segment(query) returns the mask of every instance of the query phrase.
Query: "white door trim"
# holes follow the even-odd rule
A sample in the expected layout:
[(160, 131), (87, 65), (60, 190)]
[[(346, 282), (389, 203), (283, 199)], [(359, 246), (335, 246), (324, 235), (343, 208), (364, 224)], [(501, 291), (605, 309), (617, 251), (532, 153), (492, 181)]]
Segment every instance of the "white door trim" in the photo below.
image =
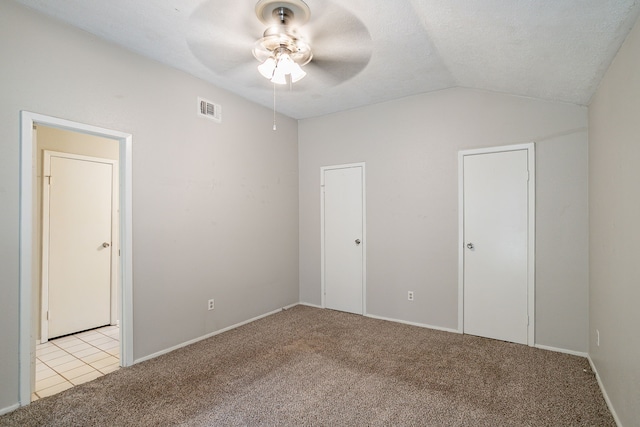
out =
[[(110, 164), (114, 170), (118, 171), (118, 161), (112, 159), (92, 157), (88, 156), (54, 151), (50, 150), (44, 150), (42, 184), (42, 265), (41, 294), (41, 326), (40, 343), (48, 342), (48, 318), (47, 314), (49, 310), (49, 276), (48, 272), (49, 264), (49, 231), (50, 187), (43, 182), (50, 175), (51, 157), (59, 157), (68, 159), (89, 161), (99, 163)], [(111, 253), (110, 290), (112, 296), (117, 294), (119, 264), (117, 251), (119, 247), (117, 222), (113, 223), (118, 213), (118, 205), (117, 176), (112, 173), (112, 189), (111, 218), (112, 222), (110, 248)], [(115, 324), (117, 317), (117, 301), (112, 297), (110, 301), (110, 323)]]
[(367, 245), (366, 226), (366, 171), (364, 162), (354, 163), (321, 167), (320, 174), (321, 187), (320, 188), (321, 222), (321, 234), (320, 238), (321, 244), (321, 307), (326, 309), (325, 300), (325, 267), (324, 240), (325, 228), (324, 199), (323, 195), (325, 182), (324, 177), (325, 171), (357, 167), (362, 167), (362, 202), (363, 206), (362, 213), (362, 223), (363, 227), (362, 236), (362, 249), (363, 253), (362, 260), (362, 307), (363, 315), (367, 315), (366, 304), (366, 249)]
[(472, 155), (522, 150), (527, 150), (529, 176), (528, 187), (528, 255), (527, 300), (528, 314), (527, 343), (530, 347), (535, 345), (535, 143), (530, 143), (459, 151), (458, 156), (458, 262), (458, 332), (463, 334), (464, 328), (464, 184), (463, 176), (464, 169), (463, 160), (465, 155)]
[(19, 367), (19, 399), (22, 406), (29, 404), (35, 376), (35, 341), (32, 314), (32, 270), (34, 259), (32, 239), (34, 231), (33, 226), (34, 187), (36, 163), (33, 130), (34, 125), (42, 125), (110, 138), (119, 141), (120, 186), (120, 280), (122, 292), (120, 296), (121, 318), (120, 332), (121, 336), (121, 366), (129, 366), (133, 364), (133, 324), (132, 283), (132, 134), (98, 127), (26, 111), (21, 111), (21, 125), (20, 142), (21, 146), (20, 175), (20, 270)]

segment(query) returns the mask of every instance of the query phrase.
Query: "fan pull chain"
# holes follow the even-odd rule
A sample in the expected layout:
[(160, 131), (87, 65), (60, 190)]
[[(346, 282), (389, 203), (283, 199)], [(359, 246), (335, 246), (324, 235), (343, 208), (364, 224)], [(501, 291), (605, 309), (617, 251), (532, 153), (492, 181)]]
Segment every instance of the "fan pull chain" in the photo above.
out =
[(277, 130), (276, 121), (276, 85), (274, 82), (273, 87), (273, 131), (275, 131)]

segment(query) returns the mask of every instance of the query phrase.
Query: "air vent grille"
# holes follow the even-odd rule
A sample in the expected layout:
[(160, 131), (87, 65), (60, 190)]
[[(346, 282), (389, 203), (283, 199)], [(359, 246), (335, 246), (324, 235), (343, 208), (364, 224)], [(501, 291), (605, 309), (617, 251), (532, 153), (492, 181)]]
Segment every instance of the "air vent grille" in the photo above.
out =
[(199, 97), (198, 100), (198, 112), (199, 116), (207, 118), (219, 123), (221, 122), (221, 106), (212, 102)]

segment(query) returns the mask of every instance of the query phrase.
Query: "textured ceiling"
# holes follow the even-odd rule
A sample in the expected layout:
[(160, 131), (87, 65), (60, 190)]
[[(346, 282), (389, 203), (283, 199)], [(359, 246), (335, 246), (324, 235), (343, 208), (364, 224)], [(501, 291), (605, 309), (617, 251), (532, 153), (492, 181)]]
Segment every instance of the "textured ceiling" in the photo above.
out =
[[(314, 51), (314, 60), (304, 68), (309, 75), (291, 87), (277, 87), (278, 111), (293, 118), (307, 118), (416, 94), (453, 87), (476, 88), (544, 99), (586, 105), (615, 54), (640, 13), (640, 0), (353, 0), (349, 1), (305, 0), (311, 10), (311, 20), (301, 29)], [(265, 106), (273, 106), (273, 86), (257, 72), (251, 49), (265, 28), (254, 14), (256, 0), (16, 0), (22, 3), (146, 56), (182, 70)]]

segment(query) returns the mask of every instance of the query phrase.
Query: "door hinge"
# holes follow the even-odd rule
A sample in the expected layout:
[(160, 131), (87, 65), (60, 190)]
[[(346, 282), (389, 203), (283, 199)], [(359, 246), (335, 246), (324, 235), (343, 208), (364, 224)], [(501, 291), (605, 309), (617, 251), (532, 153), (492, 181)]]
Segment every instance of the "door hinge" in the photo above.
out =
[(50, 312), (48, 311), (47, 310), (46, 316), (46, 320), (49, 320), (50, 316)]
[(530, 323), (529, 316), (527, 316), (527, 325), (528, 327)]
[(51, 175), (47, 175), (49, 176), (45, 176), (48, 180), (48, 184), (50, 187), (51, 183)]

